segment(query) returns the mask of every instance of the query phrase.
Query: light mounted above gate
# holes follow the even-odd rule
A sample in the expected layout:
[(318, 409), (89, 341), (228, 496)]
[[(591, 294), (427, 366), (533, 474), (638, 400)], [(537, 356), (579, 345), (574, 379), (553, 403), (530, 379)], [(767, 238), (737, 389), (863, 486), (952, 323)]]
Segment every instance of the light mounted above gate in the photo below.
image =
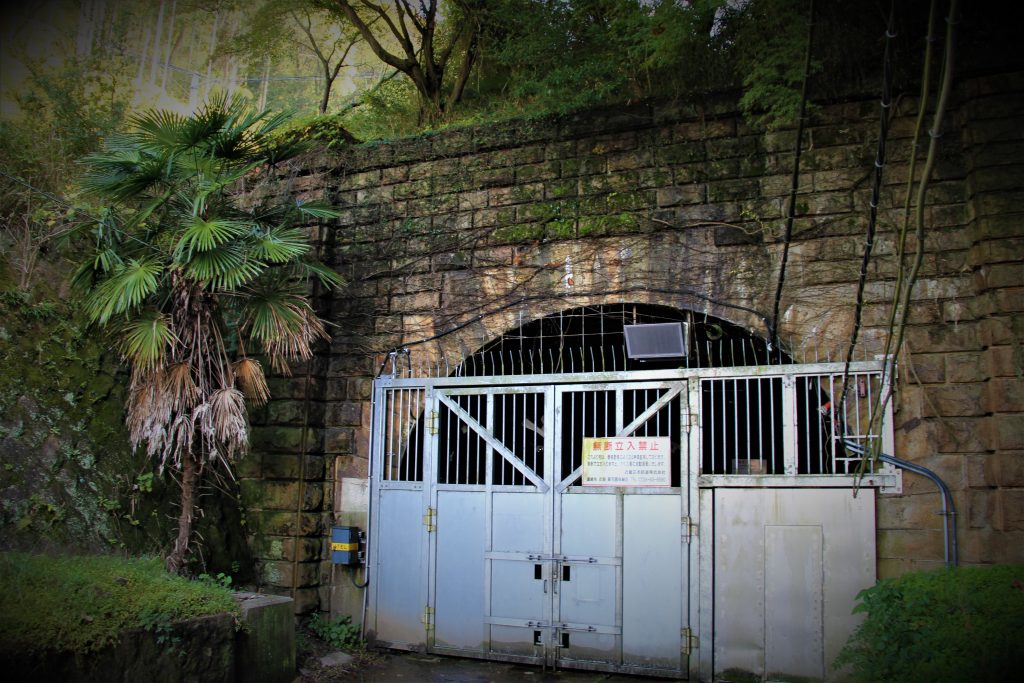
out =
[(641, 360), (648, 359), (681, 358), (687, 356), (687, 343), (688, 333), (687, 324), (682, 322), (624, 325), (623, 329), (625, 337), (628, 358)]

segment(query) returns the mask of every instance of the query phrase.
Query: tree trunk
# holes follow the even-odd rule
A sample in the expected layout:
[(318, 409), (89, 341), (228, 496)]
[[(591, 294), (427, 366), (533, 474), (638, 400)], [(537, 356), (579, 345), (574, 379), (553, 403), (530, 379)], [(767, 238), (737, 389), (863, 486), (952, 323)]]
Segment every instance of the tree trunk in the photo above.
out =
[(161, 82), (161, 90), (166, 93), (168, 74), (170, 70), (171, 63), (171, 59), (176, 43), (174, 39), (174, 27), (176, 16), (176, 4), (177, 0), (173, 0), (167, 34), (167, 43)]
[(160, 54), (165, 6), (165, 0), (161, 0), (156, 26), (154, 32), (154, 40), (151, 58), (150, 74), (149, 83), (155, 86), (157, 83), (157, 77), (160, 58)]
[(143, 18), (142, 31), (142, 51), (139, 57), (139, 63), (136, 78), (136, 98), (138, 98), (143, 88), (144, 77), (150, 40), (150, 33), (145, 23), (145, 18)]
[(199, 469), (192, 453), (183, 453), (182, 461), (180, 511), (178, 522), (178, 532), (172, 551), (166, 561), (167, 568), (171, 573), (180, 574), (184, 567), (192, 531), (196, 498), (200, 477)]
[(213, 66), (213, 56), (216, 50), (216, 45), (218, 26), (220, 19), (220, 8), (218, 7), (214, 14), (211, 30), (208, 52), (206, 78), (203, 84), (203, 100), (208, 102), (212, 88)]
[(264, 58), (264, 67), (262, 77), (258, 109), (260, 111), (264, 111), (266, 107), (269, 89), (270, 71), (270, 58), (268, 54)]

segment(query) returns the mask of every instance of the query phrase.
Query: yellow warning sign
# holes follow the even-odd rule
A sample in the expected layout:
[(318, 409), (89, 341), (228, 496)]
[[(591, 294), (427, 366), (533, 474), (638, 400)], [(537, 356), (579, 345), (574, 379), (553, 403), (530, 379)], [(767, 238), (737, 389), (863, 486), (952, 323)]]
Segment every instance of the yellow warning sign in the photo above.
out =
[(610, 437), (606, 438), (584, 438), (582, 458), (583, 466), (582, 482), (584, 486), (647, 486), (667, 487), (671, 485), (671, 440), (667, 437)]

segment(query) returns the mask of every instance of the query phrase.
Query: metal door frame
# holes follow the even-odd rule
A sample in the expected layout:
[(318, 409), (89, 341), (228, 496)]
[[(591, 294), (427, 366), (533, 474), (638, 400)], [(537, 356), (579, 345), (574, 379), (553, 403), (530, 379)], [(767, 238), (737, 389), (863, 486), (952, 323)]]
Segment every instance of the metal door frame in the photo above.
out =
[[(428, 391), (427, 403), (433, 432), (441, 405), (458, 416), (488, 443), (485, 481), (481, 484), (446, 484), (438, 481), (438, 435), (432, 434), (426, 452), (423, 487), (428, 513), (439, 512), (438, 493), (448, 488), (485, 494), (485, 537), (492, 540), (494, 521), (490, 508), (495, 492), (513, 492), (518, 488), (493, 484), (490, 453), (505, 450), (486, 426), (493, 420), (493, 396), (520, 393), (539, 393), (545, 396), (545, 442), (553, 445), (545, 449), (544, 479), (518, 469), (545, 498), (544, 509), (545, 540), (541, 552), (518, 559), (544, 564), (545, 587), (550, 586), (544, 613), (531, 626), (544, 632), (542, 654), (529, 656), (488, 651), (489, 638), (484, 638), (484, 652), (437, 646), (434, 629), (428, 628), (423, 645), (427, 651), (514, 661), (526, 664), (637, 674), (685, 676), (688, 672), (688, 652), (680, 647), (678, 668), (656, 668), (624, 664), (623, 582), (624, 578), (624, 501), (628, 496), (678, 496), (680, 508), (688, 519), (695, 490), (688, 454), (689, 401), (686, 381), (678, 378), (635, 381), (625, 378), (612, 382), (582, 382), (551, 384), (489, 383), (484, 386), (436, 387)], [(676, 400), (679, 432), (671, 435), (678, 448), (679, 486), (662, 488), (644, 487), (595, 487), (569, 486), (582, 472), (580, 467), (563, 474), (559, 451), (563, 440), (563, 412), (565, 394), (614, 391), (614, 411), (609, 436), (628, 436), (635, 433)], [(563, 565), (577, 565), (590, 562), (615, 566), (614, 624), (596, 625), (570, 624), (562, 620), (563, 609), (558, 589)], [(561, 553), (563, 496), (615, 495), (613, 558), (570, 557)], [(614, 663), (563, 657), (559, 635), (580, 631), (615, 636)], [(688, 536), (673, 535), (678, 540), (680, 557), (679, 598), (681, 608), (678, 618), (680, 626), (690, 624), (690, 564)], [(492, 569), (496, 551), (484, 549), (484, 624), (488, 632), (492, 626), (515, 626), (494, 613), (490, 604)], [(428, 548), (426, 600), (428, 618), (437, 608), (437, 534), (430, 533)], [(482, 424), (459, 407), (452, 397), (464, 395), (488, 396)], [(648, 396), (640, 415), (625, 417), (625, 397), (627, 391), (660, 390), (660, 396)]]
[[(435, 389), (466, 388), (474, 389), (552, 386), (565, 391), (575, 386), (656, 382), (689, 381), (683, 403), (689, 432), (680, 436), (687, 453), (680, 463), (685, 492), (680, 501), (687, 514), (682, 521), (684, 541), (688, 543), (689, 586), (685, 593), (689, 606), (684, 619), (692, 629), (683, 634), (684, 647), (691, 651), (687, 672), (692, 680), (712, 671), (713, 603), (713, 572), (711, 564), (714, 547), (711, 511), (700, 493), (702, 489), (725, 487), (775, 487), (848, 488), (863, 485), (897, 493), (901, 491), (900, 473), (887, 467), (874, 469), (862, 478), (844, 474), (805, 474), (792, 471), (790, 450), (796, 438), (786, 440), (787, 471), (779, 474), (742, 475), (702, 473), (701, 380), (783, 377), (786, 389), (784, 429), (794, 433), (797, 422), (791, 377), (849, 373), (875, 373), (885, 386), (892, 379), (884, 375), (884, 359), (856, 362), (846, 366), (838, 362), (783, 365), (573, 374), (546, 374), (488, 377), (407, 378), (392, 376), (375, 380), (371, 451), (370, 540), (368, 555), (372, 573), (379, 574), (380, 543), (375, 542), (380, 525), (382, 496), (390, 491), (420, 492), (427, 525), (437, 488), (429, 482), (435, 472), (432, 440), (424, 439), (422, 470), (429, 475), (415, 480), (389, 480), (384, 475), (386, 457), (383, 435), (387, 424), (385, 400), (390, 392), (419, 391), (424, 401), (431, 402)], [(431, 570), (410, 575), (418, 592), (425, 629), (417, 640), (377, 639), (381, 644), (401, 649), (423, 650), (427, 645), (427, 635), (432, 639), (428, 596), (431, 591), (433, 564), (436, 559), (428, 550), (432, 543), (424, 542), (417, 551), (421, 566), (431, 566)], [(886, 408), (879, 437), (888, 450), (892, 448), (891, 402)], [(376, 619), (381, 588), (379, 579), (367, 592), (367, 614)], [(364, 623), (364, 631), (372, 636), (377, 623)], [(697, 530), (703, 521), (708, 525), (697, 542)]]

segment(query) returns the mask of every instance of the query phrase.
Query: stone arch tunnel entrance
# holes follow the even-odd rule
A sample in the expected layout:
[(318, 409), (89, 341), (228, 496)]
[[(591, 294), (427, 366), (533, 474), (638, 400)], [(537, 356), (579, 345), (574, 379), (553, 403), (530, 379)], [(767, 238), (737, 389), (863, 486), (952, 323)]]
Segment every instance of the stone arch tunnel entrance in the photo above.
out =
[[(880, 364), (798, 364), (752, 332), (702, 313), (642, 304), (613, 304), (576, 308), (521, 324), (468, 357), (444, 377), (383, 377), (375, 381), (372, 454), (367, 637), (390, 647), (542, 665), (689, 678), (733, 668), (825, 678), (831, 659), (853, 626), (849, 616), (855, 593), (874, 579), (874, 490), (851, 497), (855, 461), (842, 446), (843, 438), (870, 442), (875, 399), (884, 388)], [(635, 331), (672, 334), (683, 346), (644, 348)], [(896, 474), (870, 471), (867, 485), (897, 485)]]

